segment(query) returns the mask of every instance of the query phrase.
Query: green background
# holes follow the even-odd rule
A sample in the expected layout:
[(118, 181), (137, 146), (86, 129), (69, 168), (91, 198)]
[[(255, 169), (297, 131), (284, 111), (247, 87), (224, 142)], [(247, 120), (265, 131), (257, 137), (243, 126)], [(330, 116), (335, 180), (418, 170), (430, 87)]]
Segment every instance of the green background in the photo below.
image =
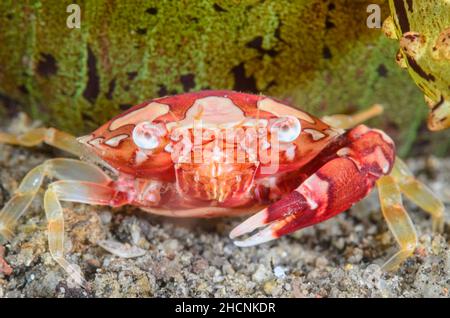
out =
[[(187, 1), (62, 1), (58, 0), (36, 1), (21, 1), (1, 0), (0, 8), (0, 112), (11, 115), (21, 109), (51, 125), (79, 135), (93, 129), (116, 114), (141, 101), (164, 95), (204, 89), (232, 89), (249, 92), (260, 92), (283, 99), (316, 115), (353, 112), (378, 102), (385, 106), (385, 114), (369, 124), (383, 129), (397, 140), (401, 156), (412, 150), (422, 153), (447, 154), (450, 143), (449, 132), (428, 133), (425, 121), (428, 110), (422, 94), (405, 71), (399, 68), (394, 61), (399, 43), (386, 38), (380, 29), (369, 29), (366, 25), (368, 3), (378, 3), (382, 9), (382, 21), (389, 15), (388, 1), (329, 0), (265, 1), (209, 0)], [(69, 29), (66, 25), (67, 13), (66, 8), (72, 2), (81, 6), (81, 29)]]

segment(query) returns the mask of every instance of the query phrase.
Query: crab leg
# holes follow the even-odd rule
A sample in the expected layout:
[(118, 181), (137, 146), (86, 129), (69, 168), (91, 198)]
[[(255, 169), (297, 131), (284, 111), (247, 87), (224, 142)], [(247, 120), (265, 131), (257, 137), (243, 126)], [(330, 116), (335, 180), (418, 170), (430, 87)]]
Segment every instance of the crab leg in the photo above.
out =
[(382, 212), (390, 230), (400, 246), (400, 250), (391, 257), (382, 267), (385, 270), (392, 270), (396, 268), (413, 253), (417, 244), (417, 235), (413, 224), (403, 206), (401, 196), (400, 189), (396, 182), (392, 176), (384, 176), (377, 181), (377, 185), (378, 189)]
[(85, 281), (78, 266), (69, 263), (64, 257), (64, 218), (62, 209), (55, 193), (51, 190), (47, 190), (44, 196), (44, 206), (48, 224), (48, 233), (49, 249), (53, 258), (69, 275), (78, 285), (85, 285)]
[(0, 212), (0, 235), (9, 240), (13, 234), (13, 229), (17, 221), (20, 217), (27, 209), (36, 195), (42, 184), (43, 180), (46, 176), (53, 177), (58, 179), (81, 180), (96, 183), (102, 185), (107, 185), (111, 180), (100, 168), (78, 160), (61, 158), (59, 159), (51, 159), (46, 161), (42, 164), (34, 168), (26, 175), (10, 200), (6, 204)]
[(383, 112), (383, 108), (380, 104), (375, 104), (369, 108), (353, 115), (335, 114), (336, 115), (326, 116), (322, 117), (322, 120), (328, 124), (334, 127), (344, 129), (348, 129), (353, 127), (370, 119), (379, 115)]
[(0, 212), (0, 235), (9, 240), (13, 234), (13, 229), (18, 219), (26, 210), (38, 192), (46, 176), (65, 180), (55, 182), (50, 185), (44, 195), (44, 207), (48, 223), (48, 236), (50, 253), (54, 259), (70, 276), (78, 285), (86, 285), (78, 266), (68, 263), (64, 256), (64, 221), (63, 212), (59, 200), (82, 202), (97, 204), (108, 204), (113, 198), (115, 190), (109, 187), (111, 180), (100, 168), (78, 160), (61, 158), (48, 160), (39, 166), (31, 170), (25, 177), (11, 199)]
[(444, 228), (444, 213), (445, 209), (443, 204), (427, 186), (415, 179), (412, 173), (407, 166), (401, 159), (397, 157), (391, 174), (395, 181), (399, 186), (402, 193), (403, 193), (413, 202), (432, 216), (432, 223), (433, 231), (442, 232)]
[(52, 191), (57, 197), (59, 201), (83, 203), (93, 205), (112, 205), (112, 201), (117, 191), (113, 188), (109, 186), (91, 182), (71, 180), (62, 180), (51, 183), (46, 191)]
[(101, 205), (108, 205), (113, 199), (116, 190), (105, 185), (91, 182), (71, 180), (62, 180), (50, 184), (44, 195), (44, 206), (48, 224), (48, 233), (49, 249), (53, 258), (69, 275), (74, 281), (80, 285), (85, 286), (86, 283), (78, 266), (68, 263), (64, 256), (64, 219), (63, 212), (60, 201), (65, 201), (78, 202)]
[(16, 136), (16, 135), (0, 132), (0, 143), (3, 143), (28, 147), (36, 146), (43, 142), (50, 145), (62, 150), (66, 151), (79, 157), (82, 155), (82, 145), (77, 141), (75, 137), (67, 133), (58, 130), (53, 128), (46, 128), (42, 127), (40, 128), (35, 128), (23, 134)]

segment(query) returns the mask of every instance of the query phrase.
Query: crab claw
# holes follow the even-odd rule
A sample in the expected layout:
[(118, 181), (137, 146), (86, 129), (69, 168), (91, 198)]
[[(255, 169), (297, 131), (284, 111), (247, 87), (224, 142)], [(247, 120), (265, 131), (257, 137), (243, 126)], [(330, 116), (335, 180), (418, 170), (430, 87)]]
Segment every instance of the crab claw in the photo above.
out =
[(267, 216), (267, 208), (266, 208), (250, 217), (232, 230), (229, 235), (230, 238), (233, 239), (248, 233), (267, 224), (266, 222)]
[(236, 246), (247, 247), (257, 245), (278, 238), (283, 235), (293, 232), (301, 228), (320, 222), (325, 218), (331, 218), (334, 214), (330, 211), (326, 211), (330, 213), (323, 213), (316, 214), (317, 210), (326, 209), (326, 205), (327, 196), (319, 197), (325, 193), (321, 190), (327, 190), (329, 187), (315, 183), (316, 195), (301, 194), (311, 190), (306, 188), (313, 183), (316, 177), (314, 174), (309, 180), (305, 181), (301, 186), (284, 198), (261, 211), (246, 220), (231, 231), (230, 236), (233, 239), (246, 234), (250, 233), (259, 228), (265, 227), (255, 234), (244, 240), (234, 242)]
[[(233, 229), (228, 236), (232, 239), (234, 239), (238, 237), (251, 232), (257, 229), (266, 225), (267, 215), (267, 209), (264, 209), (246, 220)], [(246, 240), (242, 241), (235, 241), (234, 244), (241, 247), (246, 247), (255, 245), (272, 240), (276, 238), (273, 234), (273, 231), (268, 227)]]
[(259, 228), (266, 227), (248, 239), (241, 241), (234, 241), (235, 245), (242, 247), (246, 247), (255, 245), (270, 241), (281, 236), (277, 230), (287, 225), (296, 218), (296, 216), (299, 212), (308, 208), (306, 200), (302, 199), (297, 191), (294, 191), (279, 201), (264, 209), (247, 219), (232, 230), (229, 235), (232, 240), (243, 235), (250, 233)]
[(235, 241), (236, 246), (252, 246), (275, 239), (283, 235), (291, 233), (297, 230), (326, 220), (346, 210), (367, 195), (380, 177), (389, 173), (392, 168), (395, 157), (394, 144), (385, 134), (377, 130), (369, 129), (365, 126), (361, 125), (346, 133), (347, 142), (345, 146), (337, 150), (333, 158), (325, 163), (314, 173), (309, 176), (301, 185), (288, 195), (249, 218), (231, 231), (230, 236), (233, 239), (265, 226), (264, 228), (252, 236), (242, 241)]

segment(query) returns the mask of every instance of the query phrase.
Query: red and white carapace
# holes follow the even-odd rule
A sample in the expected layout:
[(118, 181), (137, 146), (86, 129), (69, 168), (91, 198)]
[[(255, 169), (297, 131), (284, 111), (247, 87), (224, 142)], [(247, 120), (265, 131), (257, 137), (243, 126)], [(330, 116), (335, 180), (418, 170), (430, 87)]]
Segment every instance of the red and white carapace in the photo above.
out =
[[(396, 158), (394, 142), (383, 132), (358, 123), (382, 112), (379, 105), (353, 116), (337, 115), (321, 119), (270, 97), (227, 91), (202, 91), (159, 98), (142, 103), (115, 117), (90, 134), (78, 139), (52, 128), (37, 128), (19, 136), (0, 134), (0, 142), (28, 146), (32, 146), (44, 142), (89, 160), (85, 161), (61, 158), (48, 160), (28, 173), (11, 199), (0, 212), (0, 234), (7, 238), (12, 237), (14, 224), (25, 211), (36, 194), (46, 176), (59, 180), (50, 184), (45, 193), (44, 206), (48, 221), (49, 246), (53, 256), (74, 278), (83, 279), (76, 267), (66, 261), (63, 255), (64, 220), (60, 200), (110, 206), (134, 205), (152, 213), (178, 217), (210, 217), (256, 213), (229, 233), (232, 239), (262, 228), (250, 237), (234, 243), (239, 246), (256, 245), (320, 222), (346, 210), (366, 196), (377, 183), (383, 214), (401, 249), (384, 264), (385, 269), (394, 269), (413, 252), (416, 245), (415, 230), (402, 204), (401, 192), (432, 215), (434, 228), (442, 231), (444, 207), (429, 189), (415, 179), (403, 162)], [(112, 172), (112, 176), (96, 165), (88, 162), (93, 160)]]

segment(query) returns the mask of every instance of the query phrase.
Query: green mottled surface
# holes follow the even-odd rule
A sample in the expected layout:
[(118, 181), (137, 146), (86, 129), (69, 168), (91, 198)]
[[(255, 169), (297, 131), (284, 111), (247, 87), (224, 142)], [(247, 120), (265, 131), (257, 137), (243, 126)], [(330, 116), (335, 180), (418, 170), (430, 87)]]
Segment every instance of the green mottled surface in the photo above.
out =
[[(398, 141), (402, 154), (408, 150), (420, 131), (422, 152), (431, 151), (442, 154), (447, 151), (448, 142), (441, 142), (436, 146), (433, 140), (449, 139), (446, 133), (433, 136), (424, 130), (423, 121), (426, 115), (422, 94), (406, 74), (395, 65), (396, 43), (385, 38), (379, 29), (367, 29), (368, 3), (379, 3), (382, 7), (382, 19), (389, 15), (388, 1), (313, 0), (243, 1), (232, 0), (164, 1), (67, 1), (55, 0), (18, 2), (2, 0), (0, 7), (0, 104), (12, 114), (18, 106), (51, 125), (79, 134), (95, 127), (129, 106), (143, 100), (166, 94), (211, 88), (259, 92), (285, 99), (317, 115), (354, 111), (375, 103), (382, 103), (387, 108), (383, 118), (373, 121), (373, 125), (383, 128)], [(73, 2), (79, 3), (82, 11), (81, 29), (66, 28), (66, 6)]]
[(450, 127), (450, 2), (445, 0), (410, 1), (404, 0), (389, 0), (393, 21), (395, 36), (400, 43), (399, 59), (418, 86), (423, 92), (432, 111), (429, 118), (429, 126), (433, 131)]

